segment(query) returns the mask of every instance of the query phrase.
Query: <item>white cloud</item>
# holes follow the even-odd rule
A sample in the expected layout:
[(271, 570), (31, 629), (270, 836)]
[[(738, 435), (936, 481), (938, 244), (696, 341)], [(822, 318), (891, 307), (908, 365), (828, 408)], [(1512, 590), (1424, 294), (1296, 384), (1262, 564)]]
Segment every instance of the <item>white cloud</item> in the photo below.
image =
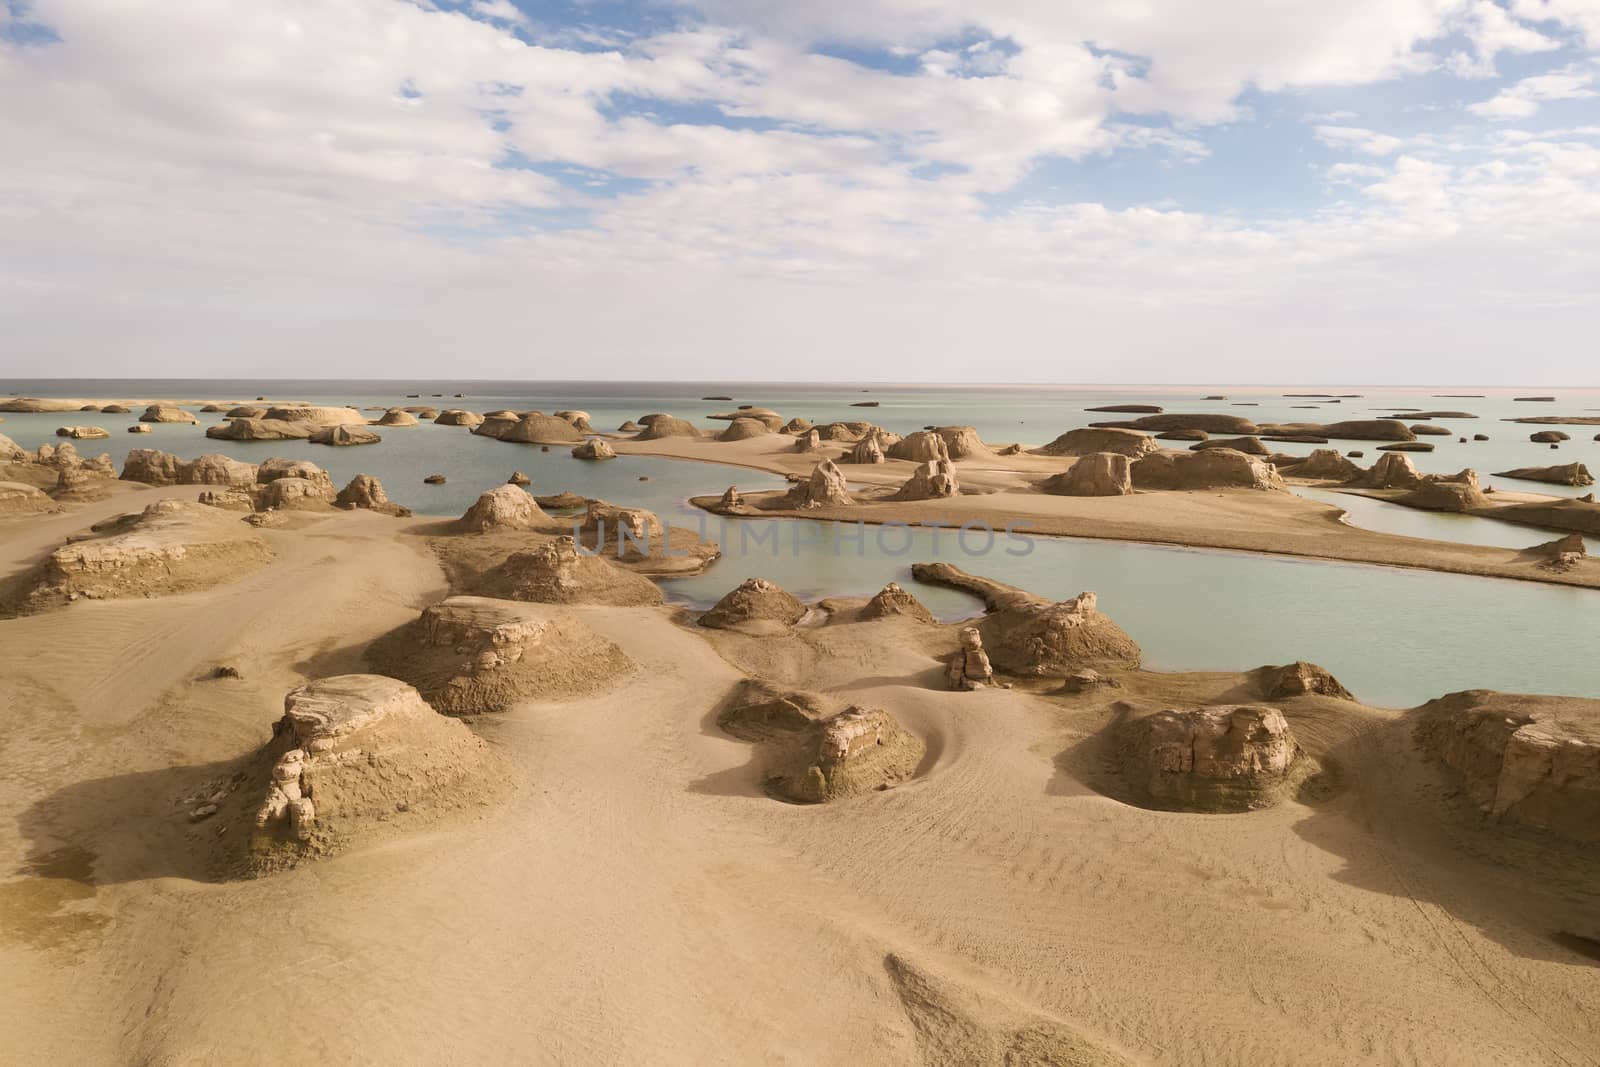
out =
[(1481, 117), (1499, 120), (1525, 118), (1535, 115), (1543, 101), (1592, 98), (1598, 94), (1590, 87), (1595, 81), (1594, 73), (1574, 66), (1554, 72), (1525, 78), (1491, 98), (1468, 106), (1469, 111)]
[(1406, 143), (1400, 138), (1362, 128), (1339, 126), (1319, 125), (1314, 132), (1318, 139), (1330, 147), (1354, 150), (1368, 155), (1381, 156), (1392, 154)]
[(509, 0), (473, 0), (471, 8), (474, 13), (496, 21), (514, 24), (527, 24), (528, 18)]

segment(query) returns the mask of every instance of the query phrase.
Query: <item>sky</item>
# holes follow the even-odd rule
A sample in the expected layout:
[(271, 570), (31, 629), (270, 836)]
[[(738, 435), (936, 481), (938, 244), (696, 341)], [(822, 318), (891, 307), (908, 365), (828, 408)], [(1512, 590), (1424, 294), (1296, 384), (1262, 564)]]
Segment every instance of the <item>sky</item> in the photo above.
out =
[(0, 0), (0, 377), (264, 376), (1121, 383), (1600, 384), (1600, 0), (666, 0), (630, 4), (585, 0)]

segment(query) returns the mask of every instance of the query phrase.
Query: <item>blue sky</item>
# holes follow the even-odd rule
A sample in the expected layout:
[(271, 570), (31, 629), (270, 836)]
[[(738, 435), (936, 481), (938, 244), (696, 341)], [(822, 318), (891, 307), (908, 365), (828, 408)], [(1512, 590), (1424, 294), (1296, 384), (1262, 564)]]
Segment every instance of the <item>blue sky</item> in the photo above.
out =
[[(1030, 380), (1194, 379), (1186, 361), (1200, 339), (1223, 380), (1562, 380), (1590, 373), (1600, 225), (1600, 0), (1381, 0), (1110, 4), (1013, 0), (689, 0), (636, 4), (510, 0), (261, 0), (188, 5), (77, 0), (6, 0), (0, 11), (0, 93), (10, 102), (0, 197), (0, 372), (43, 359), (90, 374), (131, 353), (169, 373), (203, 372), (219, 352), (251, 369), (347, 374), (426, 367), (442, 348), (465, 353), (476, 375), (560, 376), (560, 360), (658, 360), (657, 376), (764, 376), (751, 351), (789, 378), (798, 360), (821, 377), (851, 377), (867, 361), (885, 377), (961, 380), (977, 350), (997, 353), (985, 376)], [(1062, 364), (1065, 339), (1113, 356), (1108, 365)]]

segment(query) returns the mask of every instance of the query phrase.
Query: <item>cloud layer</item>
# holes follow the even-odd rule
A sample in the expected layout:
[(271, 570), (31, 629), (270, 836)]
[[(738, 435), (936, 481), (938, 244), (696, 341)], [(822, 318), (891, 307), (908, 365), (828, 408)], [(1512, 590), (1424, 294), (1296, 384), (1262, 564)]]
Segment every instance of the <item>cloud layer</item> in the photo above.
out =
[(538, 8), (491, 0), (446, 7), (400, 0), (200, 0), (178, 5), (77, 0), (0, 5), (0, 152), (0, 371), (10, 375), (329, 374), (593, 377), (605, 367), (638, 377), (1117, 381), (1584, 381), (1600, 316), (1600, 107), (1595, 104), (1600, 5), (1592, 0), (1440, 0), (1122, 5), (938, 0), (694, 3), (599, 19), (606, 7)]

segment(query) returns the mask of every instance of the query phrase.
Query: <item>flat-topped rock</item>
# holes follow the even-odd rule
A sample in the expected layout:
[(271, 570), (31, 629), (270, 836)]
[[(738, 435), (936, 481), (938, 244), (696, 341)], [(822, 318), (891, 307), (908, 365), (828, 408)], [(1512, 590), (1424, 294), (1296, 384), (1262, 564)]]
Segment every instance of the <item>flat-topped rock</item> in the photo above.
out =
[(1066, 472), (1052, 476), (1040, 484), (1040, 490), (1053, 495), (1076, 496), (1114, 496), (1131, 494), (1134, 490), (1131, 475), (1131, 461), (1128, 455), (1114, 452), (1100, 452), (1080, 456)]
[(1243, 811), (1268, 807), (1278, 802), (1296, 782), (1295, 764), (1304, 757), (1282, 712), (1270, 706), (1222, 705), (1130, 715), (1116, 727), (1116, 740), (1125, 778), (1153, 804), (1185, 810), (1215, 812)]
[(948, 457), (952, 460), (989, 457), (994, 454), (993, 450), (981, 440), (975, 427), (970, 426), (939, 426), (934, 430), (945, 443)]
[(150, 423), (182, 423), (197, 424), (199, 420), (195, 415), (181, 408), (171, 405), (155, 404), (147, 407), (139, 417), (139, 421)]
[(321, 479), (290, 476), (276, 478), (260, 486), (254, 493), (256, 509), (260, 511), (283, 510), (327, 510), (333, 505), (336, 495), (330, 483)]
[(1141, 489), (1168, 490), (1242, 489), (1269, 491), (1286, 491), (1287, 487), (1274, 466), (1229, 448), (1218, 448), (1200, 452), (1156, 453), (1141, 457), (1132, 464), (1130, 474), (1134, 487)]
[(911, 433), (886, 450), (888, 457), (918, 463), (924, 463), (937, 460), (947, 460), (951, 458), (947, 441), (940, 433), (930, 430), (924, 430)]
[[(1177, 430), (1200, 430), (1209, 434), (1254, 435), (1260, 432), (1251, 420), (1239, 416), (1213, 413), (1166, 413), (1145, 416), (1138, 419), (1123, 422), (1091, 424), (1093, 428), (1120, 428), (1144, 431), (1162, 432)], [(1094, 449), (1097, 451), (1114, 449)]]
[(108, 430), (98, 426), (75, 425), (59, 427), (55, 432), (56, 436), (79, 440), (105, 439), (111, 436)]
[(528, 493), (518, 486), (507, 484), (485, 491), (457, 522), (457, 528), (463, 531), (479, 533), (495, 529), (531, 529), (544, 523), (547, 517), (540, 507)]
[(247, 441), (308, 440), (317, 427), (310, 423), (250, 417), (235, 417), (224, 423), (208, 427), (205, 432), (208, 438), (222, 440)]
[(575, 604), (600, 604), (618, 606), (655, 605), (664, 601), (660, 589), (649, 579), (625, 569), (604, 558), (581, 552), (573, 537), (563, 536), (521, 552), (516, 552), (484, 575), (474, 591), (484, 595), (542, 603)]
[(634, 668), (622, 651), (569, 612), (546, 604), (473, 596), (453, 596), (424, 610), (418, 620), (379, 640), (368, 652), (368, 663), (375, 669), (414, 685), (428, 703), (443, 714), (464, 715), (499, 712), (523, 700), (567, 698), (609, 686)]
[(312, 433), (308, 439), (310, 443), (339, 447), (347, 447), (369, 445), (381, 443), (382, 437), (366, 425), (340, 424), (320, 427)]
[(1398, 453), (1388, 453), (1378, 458), (1372, 468), (1353, 478), (1347, 485), (1378, 489), (1411, 489), (1421, 484), (1422, 478), (1409, 457)]
[(1306, 423), (1262, 424), (1259, 429), (1260, 435), (1313, 435), (1335, 440), (1360, 440), (1402, 442), (1414, 441), (1416, 436), (1404, 421), (1393, 419), (1371, 419), (1367, 420), (1349, 420), (1330, 423)]
[(1225, 448), (1255, 456), (1265, 456), (1271, 453), (1259, 437), (1252, 436), (1231, 438), (1211, 438), (1191, 445), (1190, 451), (1202, 451), (1218, 448)]
[(1531, 468), (1519, 468), (1507, 471), (1495, 472), (1495, 476), (1569, 486), (1585, 486), (1594, 484), (1594, 479), (1585, 464), (1578, 462), (1568, 464)]
[(128, 450), (121, 475), (122, 480), (154, 485), (196, 484), (232, 486), (249, 486), (257, 481), (258, 466), (220, 454), (209, 454), (187, 461), (161, 450), (136, 448)]
[(1347, 482), (1361, 476), (1364, 472), (1358, 465), (1334, 449), (1319, 449), (1312, 450), (1310, 455), (1290, 464), (1278, 464), (1280, 472), (1290, 477)]
[(1422, 479), (1417, 486), (1398, 498), (1396, 502), (1420, 509), (1459, 513), (1464, 513), (1491, 506), (1490, 498), (1482, 491), (1475, 472), (1469, 469), (1449, 478), (1429, 476)]
[(1472, 690), (1451, 694), (1425, 704), (1415, 712), (1417, 741), (1459, 780), (1486, 819), (1546, 831), (1578, 842), (1600, 842), (1600, 700), (1508, 694), (1485, 690)]

